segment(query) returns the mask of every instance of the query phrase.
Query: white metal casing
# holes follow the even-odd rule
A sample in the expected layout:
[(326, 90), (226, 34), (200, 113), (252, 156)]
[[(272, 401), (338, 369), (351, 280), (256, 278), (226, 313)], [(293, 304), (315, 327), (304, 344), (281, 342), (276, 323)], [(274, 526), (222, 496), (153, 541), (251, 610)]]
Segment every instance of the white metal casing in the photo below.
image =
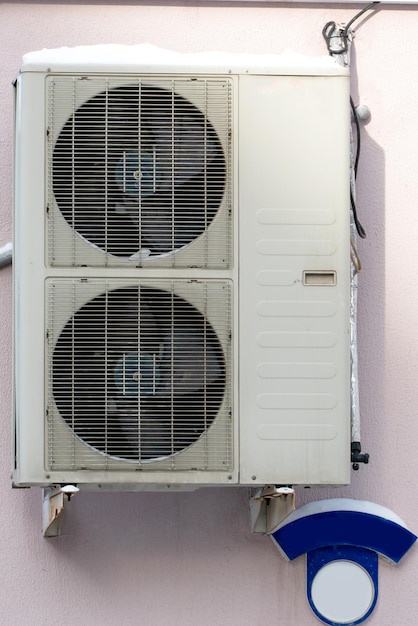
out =
[[(26, 56), (17, 82), (15, 182), (15, 348), (15, 485), (77, 484), (83, 488), (136, 489), (193, 488), (204, 485), (343, 484), (349, 483), (350, 413), (350, 352), (349, 317), (350, 299), (349, 214), (349, 72), (328, 58), (310, 59), (290, 54), (278, 56), (208, 55), (175, 55), (144, 46), (100, 47), (44, 51)], [(122, 263), (107, 267), (93, 261), (85, 266), (51, 265), (48, 255), (47, 204), (47, 82), (50, 76), (87, 76), (178, 78), (188, 80), (203, 77), (228, 79), (232, 86), (231, 117), (231, 159), (232, 261), (229, 267), (206, 269), (164, 266), (140, 269)], [(111, 281), (124, 285), (139, 278), (146, 281), (183, 280), (227, 281), (231, 286), (231, 464), (225, 471), (177, 468), (175, 472), (163, 465), (156, 471), (125, 471), (123, 464), (97, 469), (53, 469), (48, 463), (48, 366), (47, 361), (49, 284), (66, 280)], [(103, 257), (85, 245), (87, 259)], [(209, 228), (220, 228), (215, 219)]]

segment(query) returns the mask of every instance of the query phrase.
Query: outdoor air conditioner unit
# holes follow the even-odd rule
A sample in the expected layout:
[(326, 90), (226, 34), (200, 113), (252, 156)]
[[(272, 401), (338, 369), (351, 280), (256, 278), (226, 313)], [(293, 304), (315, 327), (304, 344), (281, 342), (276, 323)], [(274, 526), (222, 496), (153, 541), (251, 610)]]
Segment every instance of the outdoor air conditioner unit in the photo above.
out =
[(189, 489), (207, 485), (316, 485), (349, 483), (350, 460), (350, 126), (348, 70), (329, 58), (305, 58), (290, 53), (274, 56), (169, 53), (149, 46), (99, 46), (43, 51), (26, 55), (16, 85), (15, 157), (15, 327), (14, 350), (15, 460), (13, 479), (16, 486), (75, 484), (82, 488), (132, 489)]

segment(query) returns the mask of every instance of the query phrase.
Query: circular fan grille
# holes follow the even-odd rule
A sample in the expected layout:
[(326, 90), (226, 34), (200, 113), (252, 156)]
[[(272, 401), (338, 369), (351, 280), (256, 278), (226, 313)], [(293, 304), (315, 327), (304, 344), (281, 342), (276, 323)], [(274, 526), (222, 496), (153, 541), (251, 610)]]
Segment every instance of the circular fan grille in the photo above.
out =
[(113, 88), (89, 99), (68, 119), (60, 133), (53, 152), (53, 188), (58, 207), (67, 221), (80, 235), (107, 253), (121, 257), (161, 255), (183, 247), (195, 239), (209, 226), (221, 203), (224, 191), (226, 174), (223, 150), (216, 132), (204, 114), (190, 102), (173, 92), (149, 84), (134, 85)]
[(93, 299), (77, 311), (61, 332), (53, 353), (53, 394), (59, 413), (78, 437), (91, 446), (108, 455), (128, 460), (150, 460), (175, 454), (192, 444), (210, 427), (221, 405), (225, 388), (225, 367), (222, 348), (213, 329), (202, 314), (180, 297), (161, 290), (140, 287), (116, 289)]

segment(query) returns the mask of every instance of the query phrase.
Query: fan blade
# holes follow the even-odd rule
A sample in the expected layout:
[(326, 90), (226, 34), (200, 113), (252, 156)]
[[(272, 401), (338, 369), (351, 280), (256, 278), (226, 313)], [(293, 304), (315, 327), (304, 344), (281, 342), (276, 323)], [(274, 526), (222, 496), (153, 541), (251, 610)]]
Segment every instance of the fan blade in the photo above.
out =
[(141, 460), (146, 460), (170, 456), (179, 452), (196, 442), (212, 423), (223, 397), (224, 387), (220, 384), (213, 384), (203, 390), (179, 396), (147, 398), (139, 405), (131, 400), (118, 400), (118, 406), (119, 424), (133, 455), (140, 455)]
[(164, 342), (164, 350), (160, 365), (160, 383), (156, 395), (165, 395), (169, 394), (182, 395), (198, 390), (220, 378), (222, 374), (222, 368), (220, 359), (219, 348), (210, 338), (204, 336), (201, 332), (191, 329), (187, 331), (181, 331), (174, 329)]

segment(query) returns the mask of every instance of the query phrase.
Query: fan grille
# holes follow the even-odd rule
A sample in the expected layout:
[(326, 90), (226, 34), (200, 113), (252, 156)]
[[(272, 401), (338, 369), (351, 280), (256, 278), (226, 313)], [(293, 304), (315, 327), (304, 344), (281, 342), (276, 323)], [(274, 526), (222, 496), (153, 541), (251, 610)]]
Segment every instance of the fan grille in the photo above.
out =
[(57, 76), (48, 78), (48, 220), (49, 264), (57, 266), (115, 266), (119, 265), (226, 268), (231, 264), (231, 80), (214, 79), (161, 79)]
[(231, 289), (229, 281), (125, 281), (123, 285), (118, 281), (51, 279), (48, 284), (49, 304), (48, 358), (47, 463), (50, 470), (104, 469), (183, 470), (230, 470), (232, 462), (230, 342), (231, 320)]

